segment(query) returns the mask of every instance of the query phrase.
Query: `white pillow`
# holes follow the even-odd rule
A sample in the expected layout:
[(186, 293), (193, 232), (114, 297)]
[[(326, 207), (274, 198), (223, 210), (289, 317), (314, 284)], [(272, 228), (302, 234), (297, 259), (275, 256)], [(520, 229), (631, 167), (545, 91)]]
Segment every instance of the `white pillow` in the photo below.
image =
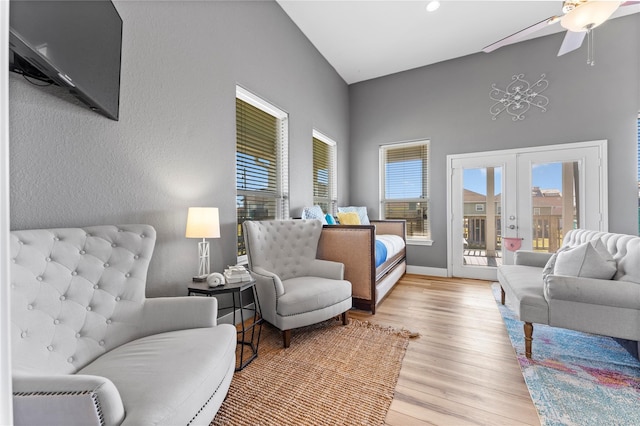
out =
[(600, 279), (611, 279), (617, 271), (617, 266), (615, 261), (604, 245), (604, 243), (599, 239), (588, 242), (558, 253), (555, 264), (553, 274)]
[(343, 213), (356, 212), (358, 215), (360, 219), (360, 224), (365, 225), (369, 225), (370, 223), (367, 213), (367, 208), (365, 207), (360, 207), (351, 206), (347, 207), (338, 207), (338, 211), (339, 213)]
[(316, 219), (321, 220), (323, 224), (328, 224), (326, 220), (325, 215), (322, 210), (322, 209), (319, 205), (315, 205), (311, 207), (304, 207), (301, 217), (303, 219)]
[(547, 262), (544, 268), (543, 269), (542, 276), (543, 274), (543, 280), (545, 280), (548, 275), (550, 275), (554, 274), (555, 262), (556, 264), (558, 254), (571, 248), (570, 246), (563, 246), (554, 253), (553, 254)]

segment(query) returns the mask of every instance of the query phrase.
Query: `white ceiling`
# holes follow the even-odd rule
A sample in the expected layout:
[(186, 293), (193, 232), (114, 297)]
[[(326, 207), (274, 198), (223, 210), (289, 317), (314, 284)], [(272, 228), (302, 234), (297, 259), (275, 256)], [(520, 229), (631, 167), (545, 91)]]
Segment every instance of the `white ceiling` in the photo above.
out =
[[(522, 29), (555, 15), (561, 15), (562, 1), (540, 0), (536, 1), (524, 0), (497, 1), (473, 0), (442, 0), (439, 10), (430, 13), (426, 11), (427, 0), (277, 0), (281, 7), (348, 84), (354, 83), (467, 55), (479, 52), (486, 46)], [(640, 12), (640, 3), (619, 8), (614, 17)], [(534, 35), (541, 36), (564, 30), (558, 23)], [(586, 44), (578, 52), (584, 51)]]

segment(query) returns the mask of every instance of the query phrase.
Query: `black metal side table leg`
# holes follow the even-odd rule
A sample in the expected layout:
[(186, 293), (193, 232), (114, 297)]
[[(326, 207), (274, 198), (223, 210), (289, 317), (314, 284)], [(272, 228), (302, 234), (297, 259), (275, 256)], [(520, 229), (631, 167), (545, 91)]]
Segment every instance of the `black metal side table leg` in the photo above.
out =
[[(255, 327), (259, 326), (258, 334), (254, 350), (257, 357), (262, 328), (262, 325), (264, 321), (261, 314), (258, 293), (255, 285), (252, 287), (254, 299), (254, 310), (253, 329), (255, 333)], [(253, 332), (252, 334), (252, 343), (253, 341)]]
[[(240, 363), (236, 371), (240, 371), (256, 358), (258, 355), (258, 346), (261, 333), (262, 318), (258, 319), (257, 308), (253, 308), (254, 314), (252, 323), (248, 325), (245, 323), (243, 309), (244, 311), (244, 305), (242, 301), (242, 295), (240, 291), (239, 294), (241, 324), (241, 331), (238, 331), (239, 336), (238, 343), (240, 346)], [(256, 334), (255, 328), (259, 325), (260, 329), (258, 332), (257, 340), (255, 340)], [(245, 345), (247, 351), (248, 359), (244, 359)], [(255, 286), (254, 288), (254, 296), (255, 294)], [(257, 304), (257, 299), (254, 299)]]

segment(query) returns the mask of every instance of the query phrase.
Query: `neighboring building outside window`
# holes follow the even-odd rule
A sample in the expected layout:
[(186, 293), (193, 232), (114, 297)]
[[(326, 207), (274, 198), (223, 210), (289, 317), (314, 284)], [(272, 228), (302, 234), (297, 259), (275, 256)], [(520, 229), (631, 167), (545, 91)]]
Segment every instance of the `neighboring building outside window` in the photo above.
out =
[(429, 140), (385, 145), (380, 147), (380, 189), (381, 217), (385, 219), (405, 219), (407, 223), (407, 243), (429, 244), (431, 240), (429, 214), (428, 168), (429, 150)]
[(333, 215), (337, 214), (337, 179), (336, 174), (337, 162), (336, 143), (327, 137), (314, 130), (312, 139), (313, 145), (313, 188), (314, 204), (320, 206), (324, 212)]
[(284, 219), (288, 217), (289, 208), (288, 199), (288, 115), (284, 112), (242, 88), (237, 87), (236, 94), (236, 197), (237, 219), (237, 254), (239, 263), (246, 262), (246, 252), (242, 230), (242, 223), (246, 220), (259, 220)]

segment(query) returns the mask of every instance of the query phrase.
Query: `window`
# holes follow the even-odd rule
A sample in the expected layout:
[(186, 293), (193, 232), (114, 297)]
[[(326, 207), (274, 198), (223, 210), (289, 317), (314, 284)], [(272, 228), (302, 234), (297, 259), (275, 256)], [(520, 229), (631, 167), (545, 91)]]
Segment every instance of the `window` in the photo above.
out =
[(484, 212), (485, 209), (483, 208), (485, 207), (484, 204), (475, 204), (475, 211), (478, 212)]
[(313, 134), (313, 188), (314, 204), (321, 206), (323, 211), (332, 215), (336, 215), (337, 203), (337, 190), (336, 167), (337, 160), (336, 145), (333, 141), (318, 132), (314, 131)]
[(246, 262), (246, 252), (242, 230), (242, 223), (246, 220), (258, 220), (283, 219), (288, 217), (288, 133), (287, 114), (238, 86), (236, 93), (236, 196), (237, 218), (237, 248), (238, 262)]
[(428, 189), (428, 163), (429, 141), (423, 141), (389, 145), (385, 145), (380, 148), (381, 182), (381, 211), (384, 219), (405, 219), (407, 223), (407, 236), (408, 242), (427, 242), (431, 239), (428, 215), (429, 204)]

